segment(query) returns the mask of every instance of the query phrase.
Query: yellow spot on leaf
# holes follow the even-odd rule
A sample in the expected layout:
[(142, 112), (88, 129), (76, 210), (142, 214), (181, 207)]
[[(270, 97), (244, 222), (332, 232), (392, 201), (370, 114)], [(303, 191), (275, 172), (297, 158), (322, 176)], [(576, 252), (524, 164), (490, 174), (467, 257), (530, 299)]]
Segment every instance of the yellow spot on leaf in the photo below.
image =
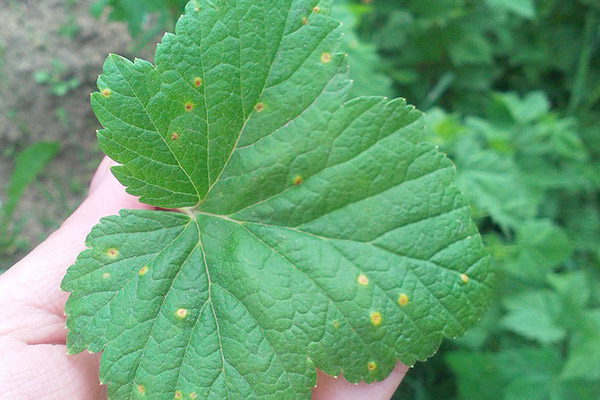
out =
[(102, 276), (103, 279), (109, 279), (110, 277), (110, 273), (104, 273)]
[(143, 267), (139, 270), (138, 275), (141, 276), (145, 275), (148, 271), (149, 270), (148, 266), (145, 266)]
[(187, 112), (191, 112), (193, 110), (194, 106), (192, 102), (186, 102), (185, 105), (185, 109)]
[(264, 103), (260, 102), (254, 106), (254, 110), (258, 113), (261, 113), (265, 108), (265, 107)]
[(182, 319), (186, 318), (188, 314), (188, 310), (183, 308), (181, 308), (177, 310), (175, 314), (176, 314), (177, 318)]
[(202, 79), (203, 78), (197, 77), (194, 80), (194, 86), (197, 88), (201, 86), (203, 82)]
[(182, 399), (182, 394), (181, 390), (178, 390), (175, 392), (174, 399), (178, 400)]
[(461, 274), (461, 279), (464, 283), (468, 283), (469, 281), (469, 277), (465, 274)]
[(398, 298), (398, 303), (400, 306), (404, 306), (409, 303), (409, 298), (406, 294), (402, 293), (404, 294), (400, 294)]
[(381, 324), (382, 320), (381, 314), (379, 312), (373, 311), (370, 314), (370, 320), (372, 325), (377, 326)]
[(331, 60), (331, 54), (327, 52), (324, 52), (321, 56), (321, 62), (327, 64), (325, 63), (329, 63)]
[(377, 367), (376, 363), (371, 361), (367, 363), (367, 369), (370, 371), (374, 371)]
[(313, 9), (314, 14), (315, 13), (319, 13), (321, 10), (319, 6), (315, 6)]
[(362, 286), (366, 286), (369, 284), (369, 280), (368, 279), (364, 274), (359, 274), (357, 278), (357, 283)]
[(145, 394), (145, 387), (142, 385), (137, 385), (136, 388), (139, 394), (141, 395)]
[(307, 25), (308, 21), (309, 20), (305, 17), (302, 18), (302, 23), (303, 25)]
[(106, 88), (101, 91), (101, 92), (103, 96), (108, 98), (111, 95), (112, 91), (110, 89)]
[(118, 250), (114, 248), (111, 248), (106, 251), (107, 258), (113, 259), (117, 258), (119, 254)]
[(175, 139), (176, 141), (179, 137), (178, 133), (174, 132), (170, 135), (171, 140), (175, 141)]
[(293, 181), (294, 185), (298, 185), (302, 183), (303, 181), (303, 180), (302, 176), (298, 175), (293, 179)]
[(191, 393), (189, 396), (189, 397), (191, 400), (195, 400), (197, 398), (197, 394), (195, 393)]
[(336, 320), (335, 319), (332, 323), (334, 328), (337, 329), (339, 328), (339, 322)]

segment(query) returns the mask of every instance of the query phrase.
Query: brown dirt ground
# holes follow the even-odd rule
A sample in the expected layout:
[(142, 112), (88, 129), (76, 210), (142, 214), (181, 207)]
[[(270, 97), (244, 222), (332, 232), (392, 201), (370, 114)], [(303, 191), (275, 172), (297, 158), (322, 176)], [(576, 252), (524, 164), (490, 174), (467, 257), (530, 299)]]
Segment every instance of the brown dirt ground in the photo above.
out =
[[(0, 0), (0, 102), (0, 200), (4, 198), (6, 187), (17, 153), (36, 141), (59, 141), (60, 151), (34, 184), (27, 189), (19, 205), (14, 223), (24, 225), (19, 229), (17, 245), (10, 249), (0, 249), (0, 269), (9, 267), (56, 229), (80, 202), (85, 195), (89, 181), (102, 156), (96, 142), (95, 131), (100, 127), (90, 108), (89, 95), (95, 88), (95, 83), (104, 59), (110, 51), (130, 57), (131, 40), (124, 24), (107, 22), (106, 16), (97, 21), (89, 13), (90, 0), (67, 1), (61, 0)], [(81, 83), (61, 98), (50, 93), (50, 86), (36, 83), (33, 77), (36, 71), (43, 70), (49, 71), (58, 60), (67, 68), (60, 76), (61, 81), (75, 78)], [(138, 51), (135, 55), (147, 58), (151, 53), (148, 45), (146, 50)], [(76, 34), (64, 35), (67, 28), (74, 28)], [(60, 112), (68, 116), (61, 120)]]

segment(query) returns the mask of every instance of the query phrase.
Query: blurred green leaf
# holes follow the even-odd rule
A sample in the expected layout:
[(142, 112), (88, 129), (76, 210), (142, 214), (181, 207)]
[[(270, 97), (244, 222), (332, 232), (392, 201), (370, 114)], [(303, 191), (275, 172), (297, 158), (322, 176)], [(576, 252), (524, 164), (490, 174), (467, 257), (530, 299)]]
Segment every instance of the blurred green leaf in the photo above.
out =
[(533, 18), (535, 15), (535, 5), (534, 0), (486, 0), (486, 2), (492, 6), (509, 11), (513, 12), (518, 15), (528, 18)]
[(517, 294), (513, 294), (502, 301), (508, 312), (501, 321), (502, 326), (506, 329), (529, 339), (538, 341), (543, 344), (550, 344), (558, 341), (564, 339), (567, 333), (565, 328), (560, 325), (556, 318), (561, 313), (561, 303), (551, 291), (547, 290), (538, 290)]
[(456, 157), (458, 167), (457, 184), (467, 195), (474, 206), (483, 213), (491, 216), (495, 222), (504, 227), (516, 227), (524, 220), (530, 219), (535, 215), (537, 207), (537, 197), (527, 186), (516, 166), (510, 159), (502, 157), (495, 152), (484, 150), (473, 151), (469, 146), (464, 146)]
[(594, 310), (585, 314), (581, 324), (581, 329), (575, 333), (569, 345), (569, 356), (563, 371), (562, 376), (568, 379), (574, 379), (578, 378), (588, 380), (600, 380), (600, 310)]
[(573, 251), (573, 245), (562, 229), (555, 225), (550, 220), (531, 220), (522, 224), (517, 227), (517, 236), (515, 244), (516, 252), (513, 258), (508, 260), (506, 264), (506, 270), (510, 272), (513, 276), (536, 282), (543, 282), (549, 272), (567, 259)]
[(501, 376), (503, 376), (506, 383), (505, 388), (504, 400), (547, 400), (553, 398), (552, 394), (556, 389), (559, 384), (558, 377), (562, 364), (562, 360), (559, 353), (549, 348), (541, 347), (537, 348), (529, 347), (522, 347), (500, 352), (495, 358), (496, 364)]
[(458, 393), (461, 400), (497, 400), (501, 398), (503, 391), (504, 383), (500, 378), (500, 373), (494, 361), (494, 355), (489, 353), (452, 352), (447, 354), (444, 359), (456, 376), (458, 387)]
[(549, 103), (545, 94), (541, 92), (531, 92), (523, 98), (521, 98), (514, 93), (496, 93), (493, 98), (499, 104), (497, 105), (505, 107), (515, 122), (522, 124), (532, 122), (549, 112)]
[(27, 186), (33, 182), (36, 177), (55, 156), (59, 148), (58, 142), (37, 142), (27, 148), (16, 157), (15, 167), (10, 177), (8, 185), (6, 189), (6, 200), (1, 209), (0, 217), (0, 226), (5, 226), (12, 217), (22, 195)]

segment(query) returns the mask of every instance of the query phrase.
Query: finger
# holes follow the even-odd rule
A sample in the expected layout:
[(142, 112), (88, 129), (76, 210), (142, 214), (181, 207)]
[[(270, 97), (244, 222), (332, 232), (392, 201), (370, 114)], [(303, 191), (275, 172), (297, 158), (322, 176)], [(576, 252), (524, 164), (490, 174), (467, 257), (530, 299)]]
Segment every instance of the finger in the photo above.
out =
[(65, 346), (47, 345), (28, 346), (17, 342), (15, 343), (2, 343), (2, 352), (0, 358), (9, 367), (3, 368), (0, 364), (0, 400), (25, 399), (47, 400), (64, 399), (106, 400), (105, 388), (100, 386), (98, 379), (98, 355), (83, 353), (76, 356), (67, 356)]
[(312, 391), (311, 400), (362, 400), (366, 399), (373, 400), (389, 400), (392, 396), (404, 377), (409, 368), (398, 362), (391, 373), (385, 380), (369, 385), (363, 382), (355, 384), (350, 383), (341, 377), (335, 378), (328, 375), (317, 369), (317, 386)]
[(77, 256), (85, 247), (85, 237), (101, 217), (117, 213), (121, 208), (149, 208), (138, 202), (136, 198), (126, 193), (123, 187), (112, 175), (109, 170), (112, 163), (105, 158), (101, 164), (93, 180), (93, 185), (89, 196), (58, 230), (20, 262), (0, 277), (0, 320), (4, 321), (0, 329), (0, 336), (8, 329), (12, 335), (19, 335), (28, 343), (38, 343), (42, 342), (59, 343), (64, 340), (64, 322), (63, 309), (67, 294), (60, 291), (60, 283), (67, 269), (75, 260)]

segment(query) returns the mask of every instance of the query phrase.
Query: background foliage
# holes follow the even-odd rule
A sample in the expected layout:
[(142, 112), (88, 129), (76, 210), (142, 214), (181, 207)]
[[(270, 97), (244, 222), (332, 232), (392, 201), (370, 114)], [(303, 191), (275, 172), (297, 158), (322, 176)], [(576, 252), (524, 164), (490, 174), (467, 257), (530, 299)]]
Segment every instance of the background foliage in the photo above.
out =
[[(352, 96), (379, 94), (404, 97), (427, 113), (429, 140), (439, 145), (457, 163), (458, 183), (468, 196), (497, 271), (496, 300), (491, 310), (465, 337), (445, 342), (437, 356), (410, 371), (394, 399), (596, 400), (600, 391), (600, 3), (596, 0), (377, 0), (349, 1), (336, 0), (335, 17), (345, 22), (345, 51), (350, 54), (351, 74), (356, 83)], [(173, 0), (134, 1), (128, 0), (99, 0), (91, 9), (96, 16), (126, 22), (136, 45), (141, 46), (159, 31), (172, 27), (185, 1)]]

